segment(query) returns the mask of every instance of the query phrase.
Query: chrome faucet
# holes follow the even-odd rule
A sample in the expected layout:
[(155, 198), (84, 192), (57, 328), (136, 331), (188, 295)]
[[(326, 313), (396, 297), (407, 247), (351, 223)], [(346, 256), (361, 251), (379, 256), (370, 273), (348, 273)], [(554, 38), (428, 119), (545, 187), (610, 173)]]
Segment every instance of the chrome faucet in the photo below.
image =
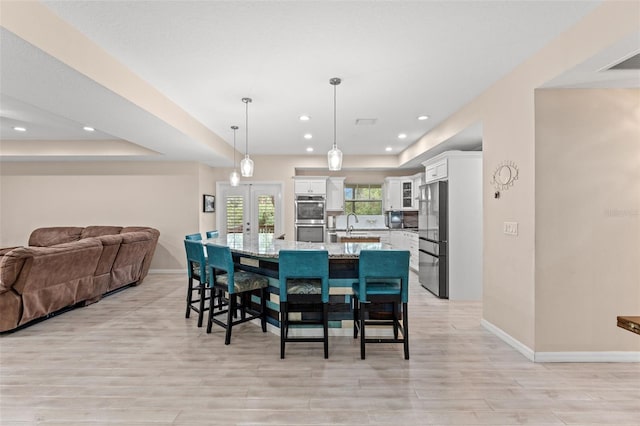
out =
[(346, 224), (346, 228), (347, 235), (350, 235), (353, 229), (353, 225), (349, 225), (349, 220), (351, 216), (354, 216), (356, 223), (359, 223), (359, 220), (356, 214), (354, 213), (350, 213), (347, 215)]

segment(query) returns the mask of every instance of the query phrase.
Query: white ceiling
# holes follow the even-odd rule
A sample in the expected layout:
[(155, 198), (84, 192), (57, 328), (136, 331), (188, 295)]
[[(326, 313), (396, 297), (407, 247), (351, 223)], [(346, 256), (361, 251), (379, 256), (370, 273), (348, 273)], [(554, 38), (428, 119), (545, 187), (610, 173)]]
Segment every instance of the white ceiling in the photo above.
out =
[[(592, 10), (600, 1), (312, 1), (308, 2), (280, 1), (44, 1), (50, 9), (227, 142), (232, 143), (231, 125), (239, 125), (238, 150), (244, 152), (244, 97), (254, 98), (249, 107), (250, 153), (307, 155), (304, 148), (311, 146), (317, 155), (325, 155), (333, 140), (333, 89), (328, 79), (339, 76), (344, 80), (337, 88), (338, 145), (346, 155), (396, 155)], [(198, 160), (213, 165), (229, 165), (229, 159), (60, 62), (6, 30), (1, 29), (0, 134), (3, 140), (125, 139), (151, 150), (170, 160)], [(477, 126), (459, 138), (458, 143), (472, 148), (480, 145), (481, 126)], [(356, 118), (377, 118), (374, 126), (355, 126)], [(78, 129), (88, 124), (99, 130), (90, 135)], [(20, 122), (29, 130), (18, 134), (11, 129)], [(312, 117), (308, 123), (297, 120), (302, 113)], [(417, 115), (428, 114), (431, 119), (419, 122)], [(305, 132), (314, 135), (310, 141), (303, 138)], [(398, 133), (408, 134), (405, 140), (398, 139)]]

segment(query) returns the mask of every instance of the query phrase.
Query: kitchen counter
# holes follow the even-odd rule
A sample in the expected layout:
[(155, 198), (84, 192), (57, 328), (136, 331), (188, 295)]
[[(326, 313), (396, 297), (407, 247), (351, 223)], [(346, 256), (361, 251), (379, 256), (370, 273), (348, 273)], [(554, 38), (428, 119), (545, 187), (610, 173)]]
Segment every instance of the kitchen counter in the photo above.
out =
[(342, 235), (338, 236), (338, 243), (380, 243), (380, 235), (374, 235), (363, 233), (354, 233), (350, 234)]
[[(257, 239), (246, 239), (241, 235), (230, 235), (226, 237), (203, 240), (203, 244), (210, 243), (229, 246), (231, 250), (234, 263), (238, 269), (246, 270), (263, 275), (269, 280), (266, 300), (268, 329), (279, 334), (280, 320), (278, 256), (280, 250), (327, 250), (329, 255), (329, 294), (331, 309), (329, 313), (329, 326), (332, 335), (352, 336), (353, 330), (353, 317), (351, 303), (351, 286), (358, 278), (358, 258), (361, 250), (380, 250), (391, 249), (390, 244), (380, 243), (358, 243), (354, 242), (340, 243), (313, 243), (290, 241), (273, 239), (272, 236), (262, 235)], [(290, 331), (300, 336), (313, 336), (316, 331), (313, 326), (291, 329)], [(254, 294), (254, 303), (260, 303)]]
[[(354, 228), (353, 231), (354, 233), (359, 232), (359, 233), (368, 232), (379, 232), (390, 231), (394, 232), (397, 231), (418, 232), (418, 228)], [(338, 228), (334, 230), (337, 232), (346, 232), (346, 229), (342, 228)]]
[(222, 238), (217, 238), (204, 240), (203, 243), (211, 242), (215, 244), (229, 246), (232, 251), (241, 254), (264, 258), (277, 258), (280, 250), (327, 250), (330, 259), (357, 259), (361, 250), (379, 250), (392, 249), (388, 244), (377, 242), (356, 242), (334, 243), (315, 243), (291, 241), (274, 239), (270, 236), (262, 235), (258, 238), (245, 239), (242, 234), (232, 234)]

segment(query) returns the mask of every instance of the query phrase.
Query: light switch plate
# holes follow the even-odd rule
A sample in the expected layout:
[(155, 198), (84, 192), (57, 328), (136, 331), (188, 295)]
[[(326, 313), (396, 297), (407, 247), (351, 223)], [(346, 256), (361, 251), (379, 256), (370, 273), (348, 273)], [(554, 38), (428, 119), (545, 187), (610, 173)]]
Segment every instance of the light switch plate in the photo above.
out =
[(504, 234), (509, 235), (517, 236), (518, 234), (518, 222), (504, 222), (503, 226), (503, 230)]

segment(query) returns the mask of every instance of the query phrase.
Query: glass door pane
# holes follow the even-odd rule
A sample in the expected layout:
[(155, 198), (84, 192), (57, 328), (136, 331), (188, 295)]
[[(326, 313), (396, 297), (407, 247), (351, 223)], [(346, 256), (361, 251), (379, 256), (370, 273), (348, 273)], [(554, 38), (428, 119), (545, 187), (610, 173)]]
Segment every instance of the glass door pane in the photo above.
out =
[(283, 225), (281, 199), (282, 201), (282, 184), (241, 184), (237, 187), (232, 187), (226, 183), (218, 183), (217, 188), (224, 205), (224, 210), (220, 212), (217, 220), (218, 228), (226, 234), (228, 238), (238, 239), (243, 238), (259, 239), (259, 241), (267, 243), (271, 241), (282, 232)]
[(226, 225), (225, 229), (227, 234), (239, 234), (243, 233), (244, 213), (244, 197), (235, 195), (226, 197)]

